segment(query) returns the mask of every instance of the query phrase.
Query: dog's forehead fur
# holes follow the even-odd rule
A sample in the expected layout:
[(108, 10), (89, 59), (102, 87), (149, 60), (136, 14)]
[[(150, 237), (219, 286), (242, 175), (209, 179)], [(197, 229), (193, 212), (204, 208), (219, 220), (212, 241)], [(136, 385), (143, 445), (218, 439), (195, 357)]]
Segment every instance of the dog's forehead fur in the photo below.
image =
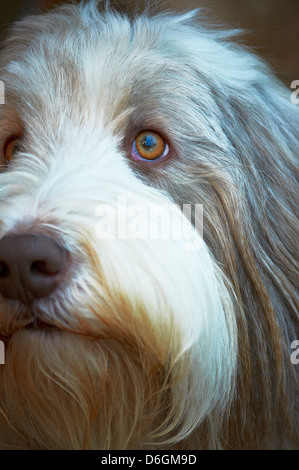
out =
[[(230, 33), (210, 32), (202, 28), (191, 28), (192, 13), (176, 17), (164, 15), (151, 17), (143, 16), (132, 19), (110, 12), (99, 14), (95, 1), (84, 7), (65, 6), (52, 13), (35, 17), (30, 17), (16, 24), (8, 41), (4, 56), (10, 58), (8, 63), (0, 59), (2, 78), (6, 84), (7, 105), (18, 101), (18, 111), (21, 121), (26, 122), (27, 132), (37, 130), (38, 122), (50, 131), (50, 123), (56, 123), (56, 139), (61, 119), (67, 119), (77, 127), (93, 118), (97, 123), (98, 128), (109, 126), (110, 130), (124, 134), (128, 129), (155, 128), (166, 131), (175, 140), (177, 135), (169, 124), (173, 123), (182, 136), (195, 134), (191, 124), (193, 111), (202, 127), (202, 136), (218, 145), (220, 140), (225, 138), (221, 130), (221, 111), (215, 112), (215, 102), (222, 93), (233, 96), (236, 87), (240, 88), (246, 100), (246, 88), (250, 82), (258, 82), (263, 66), (250, 55), (238, 53), (232, 45), (226, 42)], [(191, 116), (181, 120), (181, 106), (186, 100), (190, 103), (186, 110)], [(196, 138), (200, 137), (196, 128)]]
[[(163, 98), (163, 94), (168, 90), (170, 85), (178, 84), (178, 56), (172, 45), (156, 30), (162, 28), (146, 17), (131, 23), (128, 18), (107, 13), (104, 15), (85, 9), (79, 14), (80, 10), (66, 7), (62, 9), (66, 15), (49, 14), (41, 17), (32, 25), (30, 18), (18, 23), (10, 40), (11, 60), (4, 66), (8, 97), (16, 93), (25, 106), (29, 103), (31, 113), (44, 107), (49, 107), (55, 103), (56, 111), (66, 110), (71, 107), (84, 105), (81, 115), (90, 107), (97, 106), (97, 112), (104, 108), (106, 116), (112, 112), (116, 114), (119, 110), (131, 105), (132, 101), (142, 97), (142, 107), (144, 108), (147, 96), (153, 99), (159, 87), (159, 99)], [(22, 36), (22, 49), (18, 42)], [(13, 87), (8, 86), (13, 81)]]

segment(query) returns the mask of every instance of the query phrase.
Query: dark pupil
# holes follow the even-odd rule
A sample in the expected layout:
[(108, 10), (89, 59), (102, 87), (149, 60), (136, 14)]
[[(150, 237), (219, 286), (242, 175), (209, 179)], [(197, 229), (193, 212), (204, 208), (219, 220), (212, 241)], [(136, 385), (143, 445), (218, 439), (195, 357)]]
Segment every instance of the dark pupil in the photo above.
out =
[(151, 135), (147, 135), (146, 137), (142, 138), (141, 142), (140, 142), (142, 147), (147, 151), (152, 151), (156, 149), (157, 145), (157, 141), (155, 137)]

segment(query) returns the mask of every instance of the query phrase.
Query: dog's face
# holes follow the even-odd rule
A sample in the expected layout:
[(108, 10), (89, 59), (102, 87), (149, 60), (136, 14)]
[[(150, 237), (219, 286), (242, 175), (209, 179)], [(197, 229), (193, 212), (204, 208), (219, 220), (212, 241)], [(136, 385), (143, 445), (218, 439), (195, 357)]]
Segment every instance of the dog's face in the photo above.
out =
[[(208, 416), (213, 430), (206, 439), (212, 439), (233, 396), (237, 349), (236, 313), (241, 303), (229, 275), (230, 270), (237, 276), (236, 260), (231, 256), (233, 240), (228, 227), (231, 222), (226, 208), (237, 211), (238, 191), (235, 185), (246, 186), (237, 148), (230, 135), (232, 115), (247, 99), (249, 83), (257, 80), (262, 68), (255, 60), (205, 32), (188, 25), (188, 18), (140, 17), (133, 22), (111, 13), (100, 15), (93, 3), (84, 7), (68, 7), (42, 17), (26, 19), (16, 25), (0, 59), (2, 80), (5, 85), (5, 104), (0, 106), (0, 335), (6, 346), (6, 364), (0, 368), (1, 438), (4, 446), (15, 445), (26, 448), (122, 448), (172, 445), (187, 438)], [(191, 223), (181, 209), (183, 204), (205, 206), (204, 243), (193, 216)], [(220, 86), (230, 95), (222, 100)], [(227, 264), (222, 272), (215, 260)], [(136, 236), (136, 224), (143, 232)]]
[[(11, 44), (12, 50), (1, 58), (6, 101), (1, 108), (1, 229), (0, 331), (7, 344), (6, 361), (2, 374), (1, 404), (19, 432), (16, 442), (25, 447), (131, 447), (174, 439), (190, 432), (215, 404), (216, 400), (226, 401), (235, 359), (233, 340), (220, 298), (221, 279), (205, 245), (179, 209), (169, 211), (169, 202), (201, 203), (194, 195), (191, 171), (194, 156), (186, 139), (192, 139), (192, 121), (183, 115), (187, 99), (191, 114), (195, 112), (194, 88), (207, 88), (198, 82), (197, 72), (185, 66), (186, 54), (175, 48), (171, 21), (163, 33), (159, 22), (141, 19), (132, 27), (127, 19), (110, 15), (92, 17), (88, 9), (70, 8), (56, 20), (50, 14), (34, 25), (31, 20), (23, 21), (21, 43), (15, 38)], [(146, 232), (143, 238), (129, 232), (135, 216)], [(104, 215), (113, 228), (104, 235), (99, 228)], [(220, 336), (228, 355), (219, 355), (215, 343)], [(165, 227), (167, 236), (151, 237), (152, 229)], [(185, 238), (172, 236), (175, 228), (184, 230)], [(14, 433), (5, 424), (3, 440)], [(202, 136), (207, 134), (207, 123), (203, 123)], [(151, 217), (156, 205), (162, 212)], [(204, 352), (215, 359), (205, 361)], [(202, 393), (196, 397), (197, 386), (202, 387)]]

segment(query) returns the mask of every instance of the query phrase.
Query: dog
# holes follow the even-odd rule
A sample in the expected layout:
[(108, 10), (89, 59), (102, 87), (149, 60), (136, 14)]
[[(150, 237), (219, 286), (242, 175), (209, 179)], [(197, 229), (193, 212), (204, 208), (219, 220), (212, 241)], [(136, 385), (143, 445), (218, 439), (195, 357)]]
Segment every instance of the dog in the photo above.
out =
[(291, 361), (292, 344), (298, 337), (296, 249), (296, 163), (299, 153), (299, 108), (290, 102), (290, 94), (259, 57), (235, 41), (235, 32), (207, 27), (199, 11), (177, 14), (147, 12), (130, 17), (92, 1), (59, 7), (44, 14), (30, 16), (15, 22), (0, 54), (0, 78), (5, 87), (5, 104), (0, 106), (0, 332), (5, 349), (5, 364), (0, 365), (0, 441), (2, 449), (298, 449), (298, 366)]

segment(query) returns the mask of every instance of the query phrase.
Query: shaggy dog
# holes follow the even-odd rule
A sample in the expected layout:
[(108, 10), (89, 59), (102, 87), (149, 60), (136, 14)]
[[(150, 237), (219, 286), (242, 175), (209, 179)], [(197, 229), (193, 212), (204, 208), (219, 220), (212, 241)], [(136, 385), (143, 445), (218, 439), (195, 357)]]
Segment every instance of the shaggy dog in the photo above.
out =
[[(0, 332), (6, 355), (5, 364), (0, 366), (0, 440), (2, 448), (37, 449), (197, 449), (209, 448), (254, 449), (298, 447), (298, 368), (290, 359), (292, 342), (298, 337), (298, 311), (296, 307), (296, 195), (295, 160), (299, 153), (299, 109), (290, 100), (290, 95), (258, 58), (233, 42), (234, 32), (224, 32), (193, 23), (194, 13), (175, 16), (166, 14), (137, 16), (132, 19), (106, 9), (100, 14), (96, 1), (61, 7), (44, 15), (29, 17), (15, 24), (0, 57), (1, 79), (5, 86), (5, 104), (0, 106)], [(203, 206), (203, 224), (199, 214)]]

